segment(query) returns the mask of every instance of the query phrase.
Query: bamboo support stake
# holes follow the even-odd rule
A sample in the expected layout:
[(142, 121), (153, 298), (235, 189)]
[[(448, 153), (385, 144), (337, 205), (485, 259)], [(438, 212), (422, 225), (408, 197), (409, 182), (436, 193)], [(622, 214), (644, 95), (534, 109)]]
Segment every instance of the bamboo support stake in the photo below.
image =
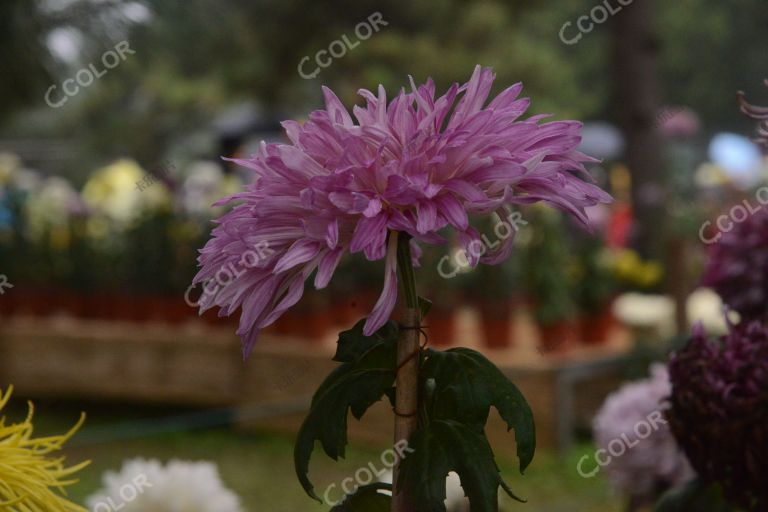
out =
[[(399, 341), (397, 358), (399, 370), (396, 380), (395, 437), (395, 447), (404, 447), (418, 427), (418, 396), (419, 336), (419, 310), (408, 308), (405, 313), (401, 337)], [(392, 512), (414, 512), (413, 506), (409, 502), (407, 496), (398, 490), (397, 483), (399, 475), (400, 456), (403, 452), (402, 448), (396, 450), (398, 457), (393, 476), (393, 493)]]
[(395, 405), (395, 450), (398, 456), (393, 473), (393, 489), (392, 512), (416, 512), (407, 495), (400, 491), (397, 484), (400, 472), (400, 461), (408, 442), (418, 427), (418, 411), (420, 348), (419, 344), (420, 330), (420, 313), (410, 249), (410, 237), (404, 233), (391, 232), (389, 236), (397, 236), (397, 265), (406, 305), (397, 352), (396, 396)]

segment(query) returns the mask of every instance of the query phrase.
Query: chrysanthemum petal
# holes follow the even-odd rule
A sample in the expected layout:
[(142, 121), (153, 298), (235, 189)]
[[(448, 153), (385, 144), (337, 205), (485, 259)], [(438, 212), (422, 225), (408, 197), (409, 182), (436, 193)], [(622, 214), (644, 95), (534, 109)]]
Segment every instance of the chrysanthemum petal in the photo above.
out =
[(328, 284), (345, 251), (338, 247), (337, 249), (327, 252), (320, 261), (315, 278), (315, 288), (320, 289), (325, 288)]
[(297, 240), (291, 247), (275, 265), (273, 273), (278, 274), (286, 271), (300, 264), (305, 263), (313, 259), (318, 253), (320, 249), (316, 242), (309, 240)]
[(364, 333), (367, 337), (372, 335), (387, 322), (395, 306), (397, 297), (397, 236), (390, 236), (385, 262), (385, 274), (383, 290), (364, 326)]

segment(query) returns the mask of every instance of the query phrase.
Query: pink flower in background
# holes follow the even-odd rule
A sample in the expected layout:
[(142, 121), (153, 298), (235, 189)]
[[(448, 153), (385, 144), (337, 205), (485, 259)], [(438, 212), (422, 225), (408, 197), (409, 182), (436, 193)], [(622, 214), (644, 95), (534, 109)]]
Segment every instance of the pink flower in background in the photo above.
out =
[[(684, 454), (677, 444), (665, 420), (661, 420), (663, 411), (669, 408), (667, 400), (672, 391), (667, 368), (661, 364), (653, 364), (650, 378), (626, 384), (607, 398), (594, 420), (593, 429), (596, 444), (607, 453), (618, 449), (610, 443), (622, 442), (624, 453), (612, 458), (604, 468), (611, 482), (616, 489), (626, 494), (641, 497), (652, 497), (660, 485), (673, 486), (684, 482), (693, 477), (693, 472)], [(651, 424), (650, 418), (660, 418)]]
[(282, 123), (292, 144), (264, 144), (253, 158), (235, 161), (254, 171), (254, 180), (244, 191), (218, 203), (238, 202), (234, 209), (220, 218), (210, 241), (201, 252), (196, 284), (213, 278), (220, 269), (239, 263), (243, 253), (266, 241), (271, 255), (257, 262), (217, 294), (201, 297), (201, 310), (220, 305), (222, 317), (242, 308), (239, 331), (246, 356), (250, 353), (260, 330), (272, 323), (303, 296), (304, 282), (315, 272), (314, 284), (318, 289), (327, 286), (343, 254), (363, 252), (369, 261), (385, 259), (384, 289), (365, 325), (365, 332), (370, 335), (388, 320), (397, 298), (396, 232), (410, 235), (415, 260), (420, 253), (419, 244), (444, 244), (443, 228), (455, 229), (474, 266), (479, 262), (496, 265), (510, 254), (513, 236), (494, 252), (477, 256), (480, 234), (470, 226), (469, 215), (495, 213), (505, 218), (511, 205), (544, 202), (568, 212), (585, 226), (589, 225), (584, 209), (612, 198), (593, 183), (583, 164), (594, 160), (575, 150), (580, 141), (581, 124), (574, 121), (542, 122), (546, 115), (519, 120), (530, 100), (518, 97), (523, 85), (509, 87), (485, 106), (495, 76), (490, 69), (477, 66), (468, 84), (451, 86), (445, 95), (436, 98), (433, 81), (401, 91), (389, 104), (382, 85), (376, 93), (360, 90), (367, 105), (353, 107), (352, 116), (330, 89), (324, 88), (326, 109), (313, 112), (305, 124), (289, 121)]
[(693, 110), (683, 107), (667, 107), (658, 114), (656, 120), (658, 126), (660, 130), (665, 136), (675, 138), (683, 138), (692, 137), (699, 133), (701, 128), (701, 123), (698, 116)]
[[(751, 118), (760, 121), (758, 129), (758, 136), (755, 142), (761, 146), (764, 151), (768, 152), (768, 108), (756, 106), (749, 103), (745, 100), (745, 94), (742, 92), (738, 92), (738, 101), (742, 112)], [(765, 80), (765, 85), (768, 86), (768, 80)]]

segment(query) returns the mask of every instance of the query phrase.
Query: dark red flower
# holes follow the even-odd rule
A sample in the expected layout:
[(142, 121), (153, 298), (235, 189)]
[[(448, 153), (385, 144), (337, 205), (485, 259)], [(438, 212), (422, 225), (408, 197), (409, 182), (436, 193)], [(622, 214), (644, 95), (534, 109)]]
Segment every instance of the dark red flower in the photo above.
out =
[(692, 339), (684, 349), (673, 355), (669, 368), (672, 387), (671, 406), (667, 415), (673, 433), (697, 473), (706, 483), (720, 483), (729, 502), (750, 511), (768, 511), (768, 411), (768, 328), (759, 322), (731, 326), (730, 333), (716, 341), (708, 339), (700, 325), (695, 327)]
[(757, 319), (768, 319), (768, 210), (764, 207), (741, 222), (734, 223), (731, 231), (722, 234), (718, 241), (710, 246), (708, 262), (703, 279), (703, 285), (712, 287), (729, 307), (740, 314), (744, 323)]

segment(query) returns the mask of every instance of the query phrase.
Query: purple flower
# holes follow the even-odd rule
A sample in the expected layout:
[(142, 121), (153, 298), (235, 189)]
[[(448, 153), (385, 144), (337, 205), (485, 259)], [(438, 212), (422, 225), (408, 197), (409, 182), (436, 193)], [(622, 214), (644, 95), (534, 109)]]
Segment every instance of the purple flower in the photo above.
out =
[(669, 368), (672, 385), (671, 408), (667, 415), (673, 432), (697, 472), (705, 482), (721, 484), (728, 499), (745, 510), (768, 511), (768, 488), (765, 483), (768, 472), (768, 328), (758, 322), (731, 327), (730, 333), (716, 341), (709, 341), (701, 325), (695, 326), (692, 339), (684, 349), (672, 357)]
[(593, 428), (596, 444), (608, 453), (616, 453), (617, 442), (624, 454), (611, 459), (604, 469), (615, 488), (623, 493), (640, 498), (653, 498), (659, 489), (682, 483), (694, 476), (691, 468), (662, 417), (662, 411), (669, 407), (665, 402), (671, 390), (667, 368), (660, 364), (654, 364), (651, 369), (651, 378), (626, 384), (618, 391), (609, 396), (594, 419)]
[(762, 207), (742, 222), (736, 223), (731, 231), (723, 233), (717, 243), (711, 245), (708, 256), (708, 263), (702, 281), (704, 285), (712, 287), (721, 297), (726, 304), (740, 314), (744, 322), (768, 317), (768, 209)]
[(269, 243), (270, 255), (249, 268), (217, 293), (204, 295), (200, 302), (203, 310), (218, 304), (224, 316), (241, 307), (242, 311), (238, 333), (243, 339), (245, 356), (249, 355), (260, 329), (269, 325), (301, 298), (305, 281), (315, 271), (315, 288), (326, 287), (343, 254), (362, 252), (369, 261), (385, 259), (384, 289), (365, 325), (365, 332), (370, 335), (388, 319), (397, 299), (396, 239), (403, 234), (410, 236), (415, 260), (419, 260), (420, 244), (439, 244), (447, 241), (439, 232), (444, 228), (455, 228), (474, 265), (481, 261), (492, 265), (505, 259), (511, 251), (512, 236), (494, 252), (479, 255), (480, 234), (470, 226), (469, 215), (495, 213), (505, 218), (511, 205), (545, 202), (572, 214), (581, 224), (588, 225), (584, 208), (612, 198), (591, 182), (583, 164), (594, 160), (578, 151), (581, 124), (574, 121), (542, 122), (546, 115), (519, 120), (529, 105), (529, 99), (519, 98), (521, 83), (508, 88), (485, 106), (495, 76), (490, 69), (477, 66), (468, 84), (451, 86), (445, 95), (435, 98), (435, 87), (431, 79), (417, 87), (411, 79), (411, 92), (401, 91), (389, 104), (382, 85), (375, 94), (361, 89), (366, 105), (353, 107), (354, 119), (331, 90), (323, 88), (326, 108), (311, 113), (306, 124), (289, 121), (282, 123), (292, 144), (264, 144), (253, 158), (235, 162), (254, 171), (254, 180), (245, 191), (218, 203), (239, 202), (235, 208), (220, 219), (198, 261), (202, 267), (194, 282), (207, 281), (229, 265), (237, 265), (245, 251), (260, 243)]

